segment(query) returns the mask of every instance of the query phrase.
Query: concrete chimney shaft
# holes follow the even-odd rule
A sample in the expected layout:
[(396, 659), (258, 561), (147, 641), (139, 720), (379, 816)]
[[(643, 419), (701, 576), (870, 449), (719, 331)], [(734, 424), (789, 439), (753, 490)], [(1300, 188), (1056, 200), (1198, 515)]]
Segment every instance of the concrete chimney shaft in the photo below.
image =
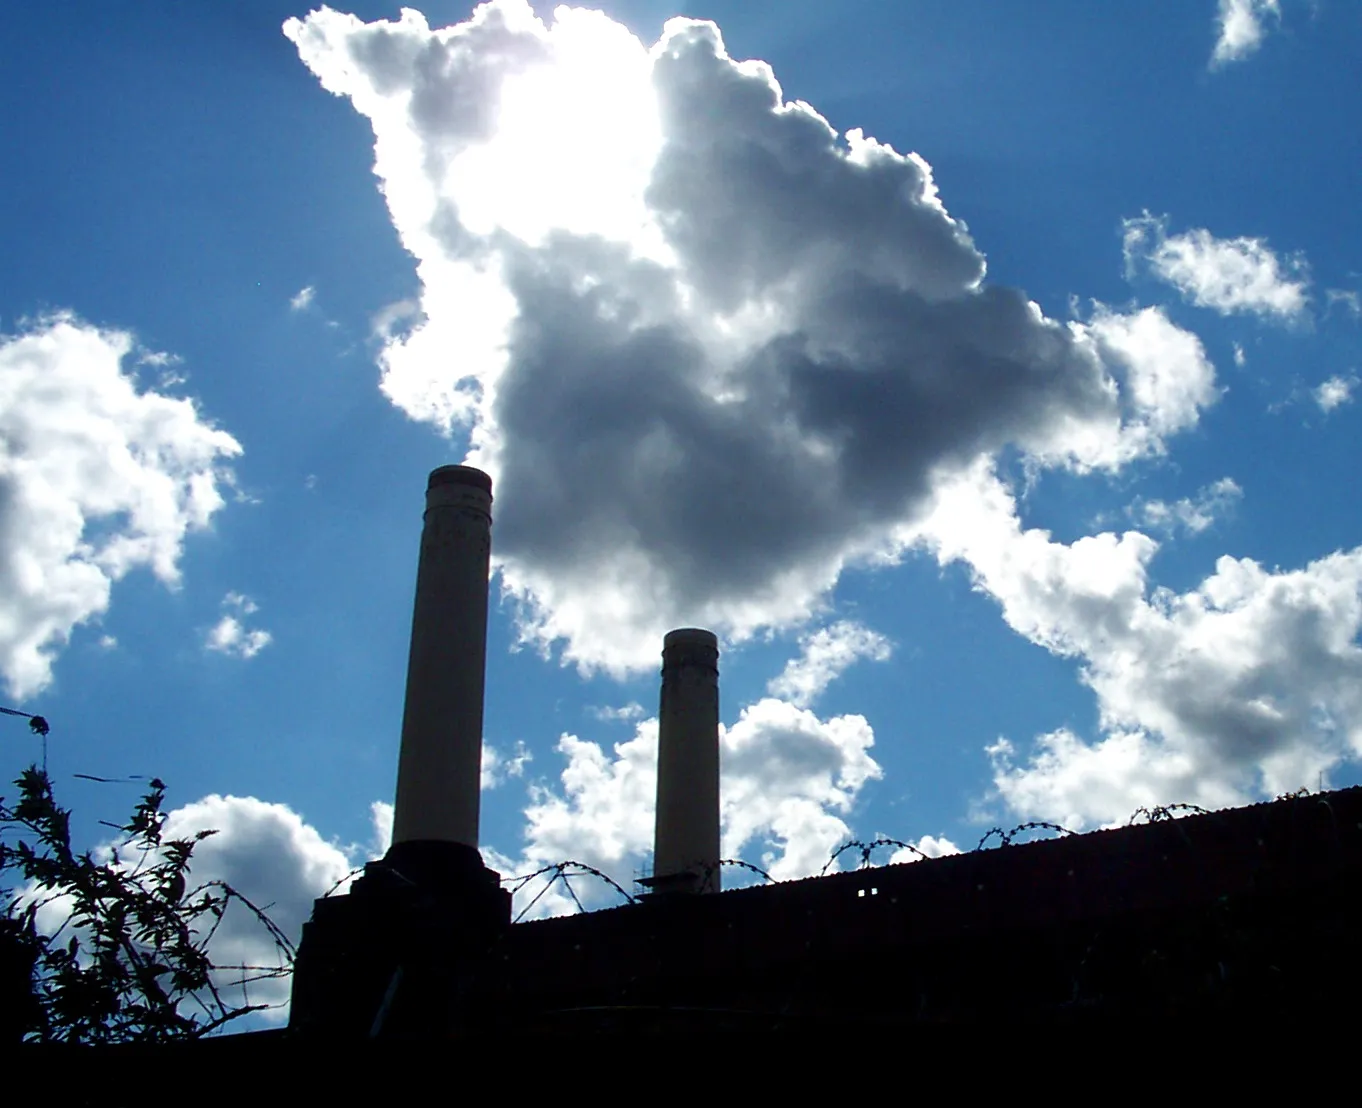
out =
[(720, 843), (718, 649), (715, 634), (701, 629), (676, 629), (665, 635), (659, 723), (658, 773), (653, 876), (650, 883), (655, 892), (717, 892), (720, 888), (719, 856)]
[(461, 844), (476, 851), (478, 838), (491, 518), (491, 478), (479, 469), (452, 464), (436, 469), (429, 475), (412, 626), (393, 829), (393, 846), (418, 842)]
[[(302, 935), (293, 977), (290, 1029), (320, 1041), (366, 1041), (382, 1026), (398, 1035), (438, 1033), (449, 1027), (463, 981), (510, 922), (511, 894), (483, 863), (477, 848), (492, 496), (489, 475), (468, 466), (444, 466), (429, 475), (412, 626), (392, 843), (383, 859), (369, 863), (346, 895), (318, 898)], [(472, 1007), (455, 1019), (475, 1020)]]

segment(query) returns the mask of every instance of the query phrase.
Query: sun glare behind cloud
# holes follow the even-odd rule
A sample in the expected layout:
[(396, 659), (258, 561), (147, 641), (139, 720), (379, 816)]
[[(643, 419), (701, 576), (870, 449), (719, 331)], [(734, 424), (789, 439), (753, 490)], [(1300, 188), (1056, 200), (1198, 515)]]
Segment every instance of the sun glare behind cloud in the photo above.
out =
[(555, 229), (581, 235), (597, 234), (618, 242), (640, 243), (653, 223), (642, 198), (662, 141), (657, 100), (652, 84), (649, 52), (629, 31), (600, 12), (559, 7), (552, 25), (542, 31), (547, 60), (506, 76), (501, 87), (494, 134), (489, 141), (471, 146), (451, 161), (444, 183), (466, 229), (480, 236), (502, 230), (536, 247)]

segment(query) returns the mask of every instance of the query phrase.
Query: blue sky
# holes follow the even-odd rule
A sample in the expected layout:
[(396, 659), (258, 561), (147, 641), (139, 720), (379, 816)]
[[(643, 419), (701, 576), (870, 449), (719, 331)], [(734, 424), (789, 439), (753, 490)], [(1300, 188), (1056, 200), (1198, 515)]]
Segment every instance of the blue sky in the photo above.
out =
[[(814, 872), (844, 838), (888, 834), (935, 851), (970, 847), (989, 826), (1037, 818), (1096, 828), (1154, 803), (1226, 804), (1362, 778), (1362, 518), (1350, 479), (1357, 466), (1362, 152), (1356, 137), (1362, 11), (1339, 0), (1209, 0), (1181, 5), (943, 2), (607, 4), (595, 20), (507, 2), (475, 17), (465, 4), (431, 4), (420, 18), (377, 3), (317, 14), (284, 3), (18, 4), (1, 43), (0, 320), (0, 680), (6, 703), (51, 719), (50, 764), (90, 843), (136, 792), (70, 776), (161, 775), (185, 820), (224, 827), (205, 860), (300, 924), (311, 898), (378, 846), (391, 799), (425, 472), (470, 455), (496, 477), (494, 605), (489, 635), (482, 838), (505, 873), (577, 856), (627, 880), (647, 864), (658, 654), (665, 628), (700, 622), (721, 634), (727, 845), (782, 877)], [(2, 755), (8, 779), (38, 752), (15, 726)]]

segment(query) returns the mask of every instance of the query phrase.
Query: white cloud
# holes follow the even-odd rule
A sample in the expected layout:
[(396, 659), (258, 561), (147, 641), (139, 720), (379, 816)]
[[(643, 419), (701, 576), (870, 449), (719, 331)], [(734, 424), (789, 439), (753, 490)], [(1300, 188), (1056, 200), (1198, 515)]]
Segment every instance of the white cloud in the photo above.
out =
[(316, 292), (315, 287), (309, 285), (302, 288), (295, 295), (290, 298), (290, 309), (295, 312), (306, 310), (314, 301)]
[(1246, 363), (1246, 355), (1242, 345), (1236, 342), (1232, 346), (1234, 364), (1238, 367), (1243, 367)]
[(1003, 799), (1019, 814), (1055, 820), (1070, 827), (1124, 821), (1138, 806), (1185, 801), (1213, 808), (1316, 783), (1338, 762), (1362, 755), (1362, 650), (1355, 641), (1362, 626), (1362, 548), (1330, 555), (1300, 569), (1268, 571), (1250, 559), (1219, 558), (1212, 574), (1185, 594), (1151, 586), (1147, 570), (1158, 544), (1139, 532), (1094, 535), (1064, 545), (1042, 530), (1022, 528), (1013, 496), (988, 468), (981, 464), (943, 484), (918, 537), (944, 562), (959, 560), (970, 566), (977, 587), (996, 599), (1009, 626), (1053, 653), (1080, 661), (1082, 679), (1096, 694), (1103, 735), (1091, 744), (1065, 729), (1040, 737), (1035, 753), (1020, 765), (1010, 741), (994, 744), (995, 782)]
[(1279, 0), (1220, 0), (1217, 16), (1218, 37), (1211, 59), (1212, 68), (1248, 57), (1258, 49), (1265, 34), (1263, 22), (1266, 17), (1280, 18)]
[[(482, 754), (480, 770), (480, 789), (487, 790), (497, 788), (511, 778), (523, 778), (526, 765), (534, 758), (523, 742), (516, 742), (513, 753), (509, 755), (484, 742), (482, 746)], [(383, 857), (391, 845), (394, 819), (394, 805), (386, 801), (373, 801), (370, 806), (372, 833), (371, 841), (364, 849), (370, 859)]]
[(391, 846), (394, 818), (394, 807), (392, 803), (383, 801), (373, 801), (370, 808), (373, 836), (369, 850), (370, 859), (381, 858)]
[(419, 302), (404, 299), (386, 305), (375, 314), (371, 322), (371, 330), (374, 337), (386, 341), (394, 338), (406, 327), (419, 319), (421, 310)]
[(263, 503), (261, 499), (246, 490), (241, 488), (234, 473), (228, 472), (222, 475), (224, 482), (232, 491), (232, 498), (235, 503), (256, 505)]
[(1133, 274), (1138, 266), (1147, 266), (1155, 277), (1177, 288), (1188, 302), (1226, 314), (1239, 312), (1286, 321), (1302, 318), (1308, 306), (1309, 271), (1302, 256), (1280, 259), (1261, 238), (1218, 239), (1202, 228), (1170, 236), (1167, 232), (1168, 217), (1155, 217), (1146, 212), (1141, 217), (1124, 220), (1124, 249), (1128, 274)]
[(841, 817), (849, 815), (864, 783), (882, 776), (881, 768), (868, 752), (875, 739), (869, 723), (860, 715), (844, 715), (822, 720), (808, 710), (769, 697), (743, 709), (736, 724), (725, 731), (722, 742), (723, 850), (726, 857), (737, 857), (751, 843), (760, 843), (762, 865), (777, 880), (819, 873), (834, 848), (850, 836), (850, 828)]
[(892, 655), (892, 645), (886, 637), (854, 621), (844, 620), (799, 637), (800, 655), (789, 662), (781, 673), (768, 683), (767, 691), (776, 697), (783, 698), (800, 707), (809, 707), (849, 666), (862, 659), (885, 661)]
[(633, 739), (613, 745), (613, 758), (598, 745), (569, 734), (562, 735), (556, 749), (567, 760), (560, 779), (561, 793), (539, 782), (531, 785), (522, 868), (529, 869), (570, 859), (579, 860), (616, 875), (627, 889), (632, 872), (652, 846), (656, 778), (657, 724), (655, 719), (641, 722)]
[(635, 671), (654, 666), (660, 636), (672, 626), (710, 626), (730, 641), (810, 620), (848, 564), (893, 554), (896, 534), (921, 510), (934, 470), (1014, 445), (1044, 464), (1112, 468), (1162, 448), (1164, 436), (1192, 424), (1216, 393), (1201, 345), (1155, 309), (1062, 325), (1015, 290), (985, 284), (985, 258), (939, 197), (928, 162), (853, 131), (838, 135), (808, 104), (787, 102), (767, 65), (730, 59), (713, 24), (674, 19), (651, 49), (601, 14), (560, 7), (546, 26), (523, 0), (499, 0), (455, 27), (432, 31), (418, 12), (371, 24), (325, 9), (283, 26), (307, 67), (373, 125), (376, 171), (398, 236), (417, 261), (421, 300), (407, 327), (383, 323), (382, 390), (406, 414), (448, 430), (471, 427), (471, 462), (489, 469), (497, 484), (496, 566), (525, 640), (587, 670)]
[(232, 590), (225, 594), (222, 604), (226, 608), (231, 608), (246, 615), (253, 614), (259, 610), (258, 605), (248, 597)]
[(1201, 410), (1214, 403), (1218, 397), (1213, 366), (1197, 336), (1174, 325), (1160, 308), (1149, 308), (1120, 314), (1098, 304), (1089, 323), (1071, 325), (1077, 338), (1090, 345), (1120, 383), (1120, 410), (1101, 420), (1078, 421), (1063, 418), (1032, 446), (1032, 458), (1053, 464), (1064, 462), (1078, 469), (1114, 469), (1138, 458), (1164, 454), (1166, 439), (1197, 424)]
[(1362, 317), (1362, 294), (1354, 290), (1326, 289), (1326, 298), (1329, 305), (1340, 304), (1354, 317)]
[(209, 650), (247, 659), (252, 658), (273, 640), (269, 632), (258, 629), (247, 630), (238, 619), (230, 615), (224, 615), (209, 632), (206, 639), (206, 646)]
[(66, 313), (41, 319), (16, 336), (0, 336), (0, 668), (13, 697), (28, 698), (50, 684), (55, 656), (75, 628), (108, 610), (112, 585), (134, 568), (147, 567), (168, 587), (179, 582), (179, 559), (187, 532), (205, 528), (224, 503), (221, 486), (229, 481), (222, 461), (242, 452), (236, 440), (201, 417), (193, 401), (141, 389), (122, 363), (136, 347), (131, 334), (98, 329)]
[(136, 365), (146, 365), (158, 368), (164, 368), (180, 364), (184, 361), (181, 356), (168, 352), (139, 349), (136, 359)]
[(1349, 403), (1353, 400), (1353, 392), (1359, 380), (1355, 373), (1346, 376), (1336, 375), (1323, 382), (1312, 391), (1311, 395), (1322, 411), (1327, 413), (1342, 405)]
[(208, 632), (205, 641), (206, 649), (244, 659), (251, 659), (272, 641), (272, 634), (262, 629), (247, 629), (241, 617), (252, 615), (258, 611), (258, 605), (248, 597), (236, 592), (227, 592), (222, 603), (224, 613), (217, 624)]
[(1192, 497), (1179, 499), (1171, 503), (1160, 500), (1138, 500), (1127, 510), (1132, 519), (1149, 529), (1171, 533), (1179, 526), (1192, 534), (1200, 534), (1228, 512), (1242, 499), (1243, 491), (1232, 478), (1224, 477), (1202, 488)]
[[(211, 882), (223, 882), (262, 911), (296, 948), (314, 900), (342, 886), (352, 867), (347, 853), (330, 843), (288, 806), (247, 797), (213, 795), (168, 812), (162, 831), (162, 841), (192, 840), (200, 830), (216, 832), (195, 845), (188, 869), (186, 899), (199, 899), (196, 891)], [(286, 972), (289, 961), (258, 917), (243, 902), (231, 901), (208, 945), (209, 958), (220, 968), (214, 979), (227, 1006), (264, 1004), (272, 1007), (261, 1016), (275, 1023), (287, 1018), (291, 979)], [(47, 935), (68, 924), (73, 902), (61, 895), (50, 899), (39, 913), (37, 924)], [(114, 844), (105, 842), (91, 853), (101, 864), (114, 865)], [(127, 869), (142, 860), (154, 865), (155, 858), (133, 859), (124, 848), (120, 863)], [(192, 1001), (185, 1001), (186, 1011), (203, 1014)], [(214, 921), (205, 916), (204, 929)]]
[(642, 719), (647, 713), (643, 706), (636, 702), (631, 702), (622, 706), (615, 707), (609, 706), (591, 706), (586, 709), (589, 715), (601, 721), (632, 721)]
[(887, 860), (887, 864), (903, 864), (921, 860), (924, 855), (929, 859), (947, 856), (961, 853), (961, 849), (948, 838), (926, 835), (910, 844), (915, 849), (901, 848), (894, 851)]
[(484, 742), (482, 748), (482, 756), (480, 774), (480, 787), (484, 790), (494, 789), (509, 779), (522, 777), (526, 764), (534, 758), (521, 741), (515, 744), (514, 752), (508, 755), (501, 752), (496, 748)]
[[(311, 913), (313, 900), (331, 891), (351, 871), (351, 861), (339, 847), (325, 841), (317, 831), (288, 806), (247, 797), (212, 795), (170, 812), (165, 826), (165, 839), (190, 838), (199, 830), (214, 829), (218, 832), (196, 846), (190, 870), (191, 884), (222, 880), (266, 912), (273, 923), (296, 944)], [(217, 965), (277, 966), (281, 963), (272, 939), (249, 912), (238, 906), (229, 911), (211, 944), (210, 954)], [(291, 980), (286, 977), (249, 984), (246, 997), (252, 1003), (278, 1004), (273, 1016), (286, 1019)], [(220, 977), (228, 982), (241, 975), (226, 970)]]
[[(874, 733), (862, 716), (849, 715), (823, 719), (792, 704), (771, 698), (743, 708), (737, 723), (721, 732), (722, 854), (733, 858), (755, 850), (757, 860), (776, 880), (819, 873), (834, 848), (851, 835), (846, 819), (866, 781), (881, 777), (881, 769), (869, 753)], [(607, 872), (626, 889), (646, 864), (653, 842), (656, 785), (657, 720), (640, 721), (631, 740), (615, 744), (611, 755), (599, 745), (565, 733), (556, 748), (567, 760), (557, 790), (539, 782), (531, 786), (524, 846), (518, 860), (489, 849), (488, 862), (506, 875), (527, 873), (572, 858)], [(535, 910), (548, 914), (572, 910), (572, 902), (559, 892), (542, 898)], [(517, 911), (542, 887), (537, 884), (518, 895)]]

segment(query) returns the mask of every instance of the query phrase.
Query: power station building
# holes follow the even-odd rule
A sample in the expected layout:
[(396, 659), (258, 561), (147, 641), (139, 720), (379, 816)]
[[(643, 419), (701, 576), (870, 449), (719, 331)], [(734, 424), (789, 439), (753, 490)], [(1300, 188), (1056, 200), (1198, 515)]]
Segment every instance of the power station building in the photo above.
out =
[(485, 1032), (764, 1030), (1011, 1023), (1115, 1025), (1136, 1018), (1268, 1017), (1353, 993), (1362, 978), (1357, 938), (1362, 917), (1362, 789), (1352, 789), (1005, 848), (723, 892), (720, 878), (718, 645), (708, 630), (676, 629), (663, 641), (654, 868), (646, 895), (619, 908), (513, 925), (510, 895), (477, 850), (492, 491), (489, 475), (467, 466), (444, 466), (430, 474), (418, 570), (391, 848), (345, 894), (317, 900), (296, 961), (289, 1033), (301, 1039), (425, 1038)]

